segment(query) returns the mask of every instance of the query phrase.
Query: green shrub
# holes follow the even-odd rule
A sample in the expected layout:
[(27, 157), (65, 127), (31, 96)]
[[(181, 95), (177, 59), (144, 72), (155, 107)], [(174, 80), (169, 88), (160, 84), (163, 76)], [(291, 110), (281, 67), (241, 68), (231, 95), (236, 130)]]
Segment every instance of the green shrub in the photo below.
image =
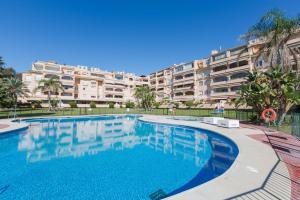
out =
[(96, 103), (92, 101), (91, 103), (90, 101), (90, 108), (96, 108)]
[(161, 104), (160, 102), (154, 102), (153, 105), (157, 110)]
[(70, 108), (77, 108), (77, 102), (75, 101), (70, 101), (69, 104)]
[(135, 106), (134, 102), (132, 102), (128, 101), (127, 103), (126, 101), (126, 108), (134, 108)]
[(187, 101), (183, 103), (189, 108), (191, 108), (194, 104), (194, 102), (192, 101)]
[(179, 104), (180, 103), (176, 102), (174, 104), (176, 109), (177, 108), (178, 109), (179, 108)]
[(114, 108), (115, 103), (113, 102), (109, 102), (109, 108)]
[(36, 101), (32, 101), (31, 104), (32, 109), (41, 108), (42, 108), (41, 103), (42, 105), (42, 101), (38, 100)]
[(57, 99), (52, 99), (51, 98), (50, 103), (53, 108), (57, 108), (58, 106), (59, 100)]

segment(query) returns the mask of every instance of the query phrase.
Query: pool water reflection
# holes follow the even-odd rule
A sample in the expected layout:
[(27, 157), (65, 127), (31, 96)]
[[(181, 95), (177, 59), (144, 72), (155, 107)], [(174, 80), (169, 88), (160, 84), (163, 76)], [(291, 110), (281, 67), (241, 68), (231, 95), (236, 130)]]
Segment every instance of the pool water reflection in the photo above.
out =
[(225, 172), (233, 162), (238, 153), (237, 147), (229, 140), (219, 135), (208, 131), (184, 127), (141, 122), (137, 116), (104, 116), (95, 117), (44, 119), (37, 119), (27, 120), (30, 125), (30, 129), (14, 134), (7, 134), (0, 137), (0, 156), (1, 160), (0, 169), (0, 186), (11, 185), (1, 196), (7, 199), (121, 199), (148, 199), (150, 194), (161, 189), (169, 195), (178, 193), (210, 180)]

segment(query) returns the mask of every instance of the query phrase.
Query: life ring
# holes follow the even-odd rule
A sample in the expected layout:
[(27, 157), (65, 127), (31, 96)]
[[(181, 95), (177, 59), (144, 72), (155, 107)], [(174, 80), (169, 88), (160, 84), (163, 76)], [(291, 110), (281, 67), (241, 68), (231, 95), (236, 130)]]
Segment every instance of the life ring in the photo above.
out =
[(271, 122), (275, 120), (277, 116), (276, 112), (272, 109), (270, 107), (269, 109), (265, 109), (262, 113), (261, 116), (263, 120), (267, 122)]

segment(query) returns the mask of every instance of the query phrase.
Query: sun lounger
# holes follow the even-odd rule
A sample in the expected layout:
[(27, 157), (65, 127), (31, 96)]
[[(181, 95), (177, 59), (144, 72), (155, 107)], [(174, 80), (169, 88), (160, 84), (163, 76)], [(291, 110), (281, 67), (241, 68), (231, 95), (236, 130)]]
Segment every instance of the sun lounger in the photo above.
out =
[(217, 125), (219, 120), (223, 120), (225, 118), (219, 117), (204, 117), (203, 120), (203, 122), (208, 124)]
[(222, 127), (231, 128), (238, 128), (239, 126), (239, 120), (225, 119), (219, 119), (217, 125)]

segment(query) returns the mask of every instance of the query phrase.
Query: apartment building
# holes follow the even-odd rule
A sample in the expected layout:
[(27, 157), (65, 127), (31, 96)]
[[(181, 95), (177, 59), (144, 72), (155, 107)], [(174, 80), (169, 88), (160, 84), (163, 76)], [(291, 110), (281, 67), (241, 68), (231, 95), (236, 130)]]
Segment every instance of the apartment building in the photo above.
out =
[(170, 67), (153, 73), (149, 75), (150, 86), (151, 90), (155, 92), (156, 94), (156, 101), (159, 102), (166, 100), (171, 100), (172, 98), (171, 93), (172, 95), (172, 67)]
[[(23, 74), (23, 80), (27, 85), (32, 95), (26, 99), (30, 101), (37, 100), (41, 100), (46, 102), (46, 94), (34, 90), (38, 85), (38, 81), (44, 78), (55, 76), (63, 83), (64, 92), (56, 95), (64, 104), (71, 100), (76, 100), (82, 106), (88, 106), (90, 101), (95, 101), (100, 105), (109, 102), (123, 103), (127, 101), (135, 102), (134, 91), (135, 88), (142, 85), (149, 85), (152, 91), (156, 92), (156, 102), (163, 102), (165, 101), (174, 102), (199, 101), (204, 100), (207, 104), (212, 106), (216, 103), (222, 101), (230, 102), (239, 96), (238, 92), (242, 84), (246, 82), (247, 73), (255, 68), (261, 70), (266, 70), (270, 65), (265, 58), (257, 55), (259, 47), (264, 44), (265, 40), (260, 39), (251, 41), (247, 44), (221, 51), (212, 51), (210, 56), (206, 58), (180, 64), (176, 64), (156, 72), (152, 73), (148, 76), (137, 76), (131, 73), (102, 71), (98, 68), (90, 68), (83, 66), (72, 66), (59, 64), (51, 61), (39, 61), (32, 64), (32, 70)], [(295, 60), (291, 55), (288, 60), (288, 64), (296, 71), (296, 63), (300, 64), (300, 32), (292, 37), (287, 43), (287, 47), (296, 56)]]
[[(232, 101), (238, 97), (240, 88), (247, 80), (246, 78), (249, 71), (251, 71), (255, 68), (261, 70), (267, 70), (270, 64), (266, 59), (261, 56), (258, 57), (257, 53), (260, 46), (264, 44), (264, 40), (259, 39), (251, 41), (247, 44), (221, 51), (212, 51), (210, 56), (207, 58), (181, 64), (177, 64), (160, 71), (150, 74), (150, 86), (157, 94), (157, 101), (162, 101), (163, 98), (176, 102), (197, 101), (204, 100), (208, 105), (212, 106), (216, 103), (221, 101), (228, 102)], [(289, 57), (288, 64), (296, 71), (296, 62), (300, 64), (300, 32), (290, 39), (287, 43), (288, 48), (297, 56), (296, 60), (291, 56)]]
[[(240, 46), (220, 52), (212, 52), (212, 54), (208, 60), (208, 66), (210, 73), (207, 83), (208, 91), (207, 100), (211, 102), (218, 102), (221, 100), (231, 101), (239, 96), (238, 92), (242, 84), (246, 82), (247, 73), (255, 68), (262, 71), (265, 71), (269, 68), (270, 64), (268, 60), (262, 56), (258, 56), (257, 52), (259, 47), (264, 44), (264, 40), (259, 39), (251, 41), (246, 45)], [(296, 60), (291, 56), (287, 59), (286, 63), (296, 72), (294, 73), (299, 73), (300, 71), (296, 71), (296, 62), (300, 63), (300, 35), (296, 35), (287, 42), (287, 46), (290, 50), (296, 56)]]
[(45, 78), (56, 77), (61, 81), (65, 91), (52, 95), (61, 101), (62, 106), (67, 106), (69, 101), (77, 100), (79, 106), (89, 106), (90, 101), (95, 101), (100, 106), (109, 102), (122, 103), (129, 101), (135, 101), (134, 94), (135, 87), (137, 87), (145, 84), (149, 85), (148, 77), (144, 76), (138, 76), (131, 73), (119, 72), (112, 72), (104, 71), (98, 68), (92, 67), (91, 68), (84, 66), (74, 66), (59, 64), (53, 61), (37, 61), (32, 64), (32, 70), (22, 74), (22, 79), (27, 86), (30, 92), (30, 96), (26, 98), (29, 101), (42, 100), (45, 104), (47, 101), (47, 94), (45, 94), (40, 91), (35, 91), (39, 83), (39, 81)]

